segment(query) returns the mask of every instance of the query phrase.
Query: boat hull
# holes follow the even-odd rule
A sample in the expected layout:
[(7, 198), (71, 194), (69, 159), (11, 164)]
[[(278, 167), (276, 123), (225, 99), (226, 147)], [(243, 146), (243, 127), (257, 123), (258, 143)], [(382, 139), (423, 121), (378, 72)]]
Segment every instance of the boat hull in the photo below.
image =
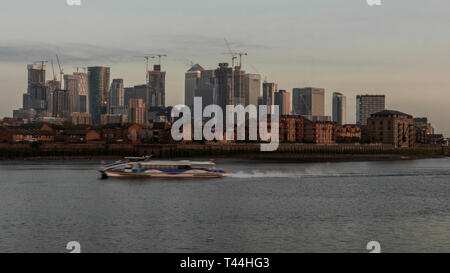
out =
[(105, 171), (100, 171), (102, 175), (102, 178), (160, 178), (169, 178), (173, 179), (184, 178), (186, 179), (191, 178), (219, 178), (230, 177), (231, 175), (226, 173), (194, 172), (189, 172), (172, 174), (163, 172), (159, 173), (153, 172), (144, 172), (140, 173), (136, 172), (127, 172)]

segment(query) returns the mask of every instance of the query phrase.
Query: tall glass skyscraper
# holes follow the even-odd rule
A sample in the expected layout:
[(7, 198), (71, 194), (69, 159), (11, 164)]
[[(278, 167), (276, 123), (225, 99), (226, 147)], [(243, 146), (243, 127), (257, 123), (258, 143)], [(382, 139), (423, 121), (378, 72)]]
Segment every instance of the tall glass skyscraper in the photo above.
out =
[(346, 98), (342, 93), (334, 92), (333, 95), (333, 103), (332, 107), (333, 115), (333, 122), (335, 122), (341, 125), (343, 125), (347, 123), (346, 118)]
[(92, 117), (92, 124), (100, 124), (101, 120), (101, 115), (107, 113), (108, 105), (108, 101), (110, 78), (110, 67), (88, 67), (88, 75), (89, 97), (89, 111)]

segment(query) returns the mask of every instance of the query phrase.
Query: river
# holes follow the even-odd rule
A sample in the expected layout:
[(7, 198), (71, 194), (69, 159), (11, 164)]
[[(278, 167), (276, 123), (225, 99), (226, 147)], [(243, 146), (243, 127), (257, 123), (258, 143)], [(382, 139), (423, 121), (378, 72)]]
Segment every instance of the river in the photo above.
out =
[(219, 159), (218, 166), (234, 176), (230, 178), (210, 180), (133, 180), (113, 179), (101, 180), (97, 170), (102, 160), (5, 161), (0, 161), (0, 252), (68, 252), (65, 245), (70, 241), (80, 242), (82, 252), (305, 252), (368, 252), (365, 247), (369, 241), (379, 241), (383, 252), (450, 252), (450, 158), (404, 161), (356, 162), (342, 163), (270, 163), (259, 161), (232, 159)]

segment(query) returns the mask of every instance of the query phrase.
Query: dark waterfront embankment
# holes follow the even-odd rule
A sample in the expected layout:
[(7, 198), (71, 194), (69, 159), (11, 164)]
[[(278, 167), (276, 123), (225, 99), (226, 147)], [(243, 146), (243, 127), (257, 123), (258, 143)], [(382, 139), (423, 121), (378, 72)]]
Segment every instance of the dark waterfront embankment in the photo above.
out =
[(217, 157), (229, 157), (239, 158), (282, 161), (282, 160), (311, 162), (334, 161), (390, 160), (428, 158), (450, 156), (450, 149), (446, 147), (430, 146), (417, 148), (397, 149), (390, 145), (324, 145), (302, 144), (281, 144), (276, 152), (260, 152), (260, 144), (210, 144), (206, 145), (198, 144), (145, 144), (145, 145), (93, 143), (81, 144), (5, 144), (0, 144), (0, 159), (35, 159), (40, 158), (44, 159), (61, 158), (118, 158), (126, 156), (135, 156), (152, 155), (156, 158), (205, 157), (212, 156)]

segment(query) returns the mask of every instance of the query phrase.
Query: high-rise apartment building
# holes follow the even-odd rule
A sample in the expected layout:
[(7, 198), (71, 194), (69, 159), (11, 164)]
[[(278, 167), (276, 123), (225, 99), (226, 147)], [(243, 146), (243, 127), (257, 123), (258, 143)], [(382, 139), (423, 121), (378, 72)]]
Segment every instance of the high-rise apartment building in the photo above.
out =
[(272, 113), (271, 109), (271, 105), (275, 105), (275, 94), (278, 90), (278, 85), (275, 83), (264, 82), (263, 85), (263, 103), (268, 106), (267, 111), (268, 115)]
[(196, 64), (188, 70), (185, 74), (185, 105), (187, 105), (193, 112), (193, 101), (195, 94), (197, 88), (199, 87), (201, 78), (201, 74), (204, 69), (198, 64)]
[(249, 105), (253, 105), (257, 106), (258, 104), (258, 97), (261, 96), (261, 76), (258, 74), (251, 74), (247, 73), (245, 76), (245, 81), (244, 90), (246, 99), (245, 106)]
[(232, 80), (234, 84), (233, 91), (233, 98), (232, 105), (241, 105), (245, 106), (247, 101), (248, 101), (248, 94), (245, 90), (245, 77), (246, 73), (243, 69), (242, 71), (240, 66), (236, 66), (233, 73), (234, 73)]
[(143, 125), (148, 123), (148, 107), (145, 102), (141, 99), (130, 99), (129, 104), (129, 117), (128, 115), (129, 120), (132, 124), (136, 124)]
[(79, 94), (79, 112), (82, 113), (87, 113), (89, 108), (88, 105), (89, 96), (88, 83), (88, 73), (76, 72), (72, 74), (80, 79), (79, 80), (78, 92)]
[(285, 90), (279, 90), (278, 92), (274, 93), (274, 105), (278, 105), (279, 107), (279, 111), (280, 115), (290, 115), (291, 113), (291, 94)]
[(31, 64), (27, 66), (28, 72), (28, 81), (27, 92), (23, 96), (23, 109), (34, 109), (39, 112), (47, 111), (47, 98), (46, 75), (46, 65)]
[(89, 112), (92, 117), (92, 124), (100, 124), (101, 120), (101, 115), (107, 113), (108, 100), (110, 79), (110, 67), (88, 67), (88, 78), (89, 100)]
[(194, 97), (201, 97), (202, 99), (202, 104), (203, 108), (207, 107), (209, 105), (216, 104), (217, 102), (215, 99), (215, 95), (217, 95), (215, 91), (216, 90), (214, 82), (215, 80), (215, 70), (204, 70), (201, 72), (199, 85), (197, 87), (194, 94)]
[(149, 88), (148, 85), (142, 84), (144, 85), (137, 85), (133, 87), (124, 88), (124, 104), (127, 108), (128, 107), (130, 98), (131, 99), (142, 99), (147, 105), (150, 100)]
[(109, 113), (111, 113), (111, 108), (116, 107), (120, 107), (124, 106), (124, 83), (123, 79), (114, 79), (111, 84), (109, 98)]
[(234, 98), (234, 94), (232, 92), (232, 69), (228, 63), (219, 63), (219, 67), (215, 70), (214, 75), (214, 83), (215, 87), (214, 99), (214, 103), (221, 107), (222, 109), (226, 109), (226, 105), (233, 105)]
[(66, 118), (70, 116), (70, 95), (69, 91), (61, 89), (57, 89), (53, 92), (52, 103), (52, 115), (53, 117)]
[(367, 119), (371, 117), (371, 113), (372, 114), (385, 110), (385, 95), (358, 95), (356, 102), (356, 118), (357, 124), (362, 125), (367, 125)]
[(47, 81), (47, 112), (53, 114), (53, 102), (54, 92), (59, 89), (60, 85), (60, 81), (54, 80), (49, 80), (51, 81)]
[(68, 113), (80, 112), (80, 99), (79, 95), (81, 83), (81, 77), (77, 75), (64, 75), (64, 83), (65, 89), (67, 92), (67, 109)]
[(149, 103), (151, 107), (152, 106), (160, 106), (165, 107), (165, 82), (166, 72), (162, 71), (161, 70), (161, 66), (159, 65), (154, 65), (154, 69), (155, 70), (147, 72), (149, 73), (149, 84), (148, 82), (150, 93), (150, 101), (146, 103)]
[(333, 95), (332, 116), (333, 122), (335, 122), (338, 124), (343, 125), (347, 123), (346, 118), (346, 97), (342, 93), (334, 92)]
[(293, 113), (296, 115), (301, 115), (306, 117), (309, 119), (316, 119), (319, 117), (325, 117), (325, 89), (319, 88), (305, 87), (307, 88), (294, 88), (293, 91), (292, 106), (293, 104)]

